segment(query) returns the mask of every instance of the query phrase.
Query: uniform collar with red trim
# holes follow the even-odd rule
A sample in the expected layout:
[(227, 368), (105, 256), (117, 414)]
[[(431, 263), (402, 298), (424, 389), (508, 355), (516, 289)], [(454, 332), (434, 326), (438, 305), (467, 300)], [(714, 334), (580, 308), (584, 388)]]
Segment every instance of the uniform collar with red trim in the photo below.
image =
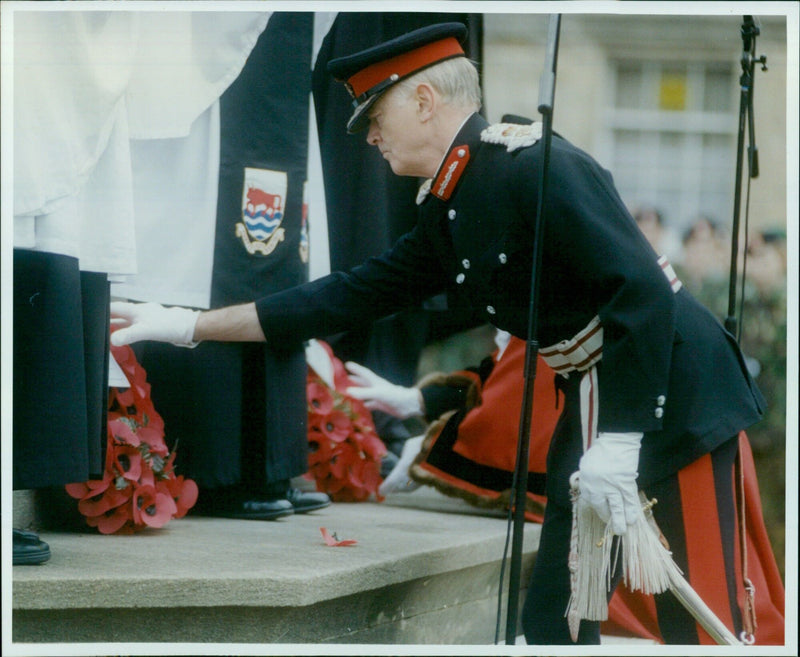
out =
[(417, 204), (421, 204), (429, 194), (447, 202), (451, 197), (468, 165), (471, 156), (480, 140), (480, 133), (489, 124), (478, 114), (473, 112), (464, 122), (458, 131), (434, 178), (426, 181), (421, 188), (417, 198)]

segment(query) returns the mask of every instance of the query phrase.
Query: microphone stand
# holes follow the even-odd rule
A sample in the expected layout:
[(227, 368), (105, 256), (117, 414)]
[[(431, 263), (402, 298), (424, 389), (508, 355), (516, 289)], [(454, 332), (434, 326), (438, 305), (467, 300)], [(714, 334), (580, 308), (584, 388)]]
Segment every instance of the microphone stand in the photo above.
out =
[(542, 114), (542, 164), (540, 170), (539, 189), (535, 222), (528, 327), (524, 373), (523, 404), (521, 412), (515, 469), (512, 490), (514, 520), (509, 580), (506, 632), (506, 645), (516, 644), (518, 608), (521, 573), (521, 563), (527, 493), (527, 481), (533, 392), (538, 354), (537, 330), (539, 269), (543, 242), (541, 235), (543, 224), (542, 218), (543, 214), (552, 134), (552, 121), (556, 68), (560, 28), (560, 14), (551, 14), (549, 24), (545, 68), (540, 79), (538, 111)]
[(740, 107), (738, 131), (737, 157), (735, 179), (729, 286), (728, 314), (725, 320), (725, 328), (733, 335), (739, 339), (735, 314), (737, 291), (738, 241), (740, 230), (741, 191), (743, 171), (745, 123), (747, 123), (749, 139), (748, 156), (749, 178), (758, 178), (758, 154), (755, 142), (753, 110), (753, 89), (755, 65), (760, 62), (763, 71), (767, 71), (765, 55), (756, 59), (756, 36), (761, 33), (752, 16), (745, 15), (743, 19), (741, 34), (743, 41), (743, 53), (741, 59), (742, 72), (740, 78)]
[[(745, 259), (743, 263), (742, 280), (742, 293), (739, 322), (735, 316), (737, 293), (738, 243), (740, 229), (741, 192), (743, 172), (745, 122), (749, 138), (748, 151), (748, 202), (749, 200), (749, 180), (759, 176), (758, 153), (755, 143), (753, 91), (755, 66), (760, 63), (763, 71), (767, 70), (765, 56), (756, 57), (756, 37), (761, 31), (751, 15), (744, 15), (741, 30), (743, 45), (743, 53), (740, 61), (742, 70), (740, 78), (740, 104), (735, 181), (729, 286), (728, 313), (724, 323), (727, 331), (740, 343), (741, 337), (741, 322), (744, 306), (747, 236), (748, 227), (746, 219), (744, 234)], [(739, 534), (743, 578), (747, 599), (745, 603), (744, 628), (741, 634), (742, 642), (748, 644), (753, 643), (755, 639), (754, 634), (756, 627), (754, 594), (755, 590), (747, 577), (747, 567), (745, 543), (743, 536), (744, 516), (740, 514), (739, 523), (740, 527)], [(734, 472), (736, 483), (736, 504), (740, 509), (744, 509), (744, 488), (740, 448), (735, 459)]]

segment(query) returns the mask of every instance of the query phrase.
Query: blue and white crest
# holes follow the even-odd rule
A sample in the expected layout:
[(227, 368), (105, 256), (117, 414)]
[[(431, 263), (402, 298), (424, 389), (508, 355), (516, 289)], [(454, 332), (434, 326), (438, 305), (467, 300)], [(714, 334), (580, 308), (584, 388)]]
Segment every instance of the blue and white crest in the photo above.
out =
[(245, 171), (242, 201), (242, 223), (236, 223), (236, 234), (242, 241), (249, 254), (269, 255), (284, 238), (285, 231), (281, 226), (283, 218), (287, 188), (287, 174), (284, 172), (260, 169), (246, 168)]

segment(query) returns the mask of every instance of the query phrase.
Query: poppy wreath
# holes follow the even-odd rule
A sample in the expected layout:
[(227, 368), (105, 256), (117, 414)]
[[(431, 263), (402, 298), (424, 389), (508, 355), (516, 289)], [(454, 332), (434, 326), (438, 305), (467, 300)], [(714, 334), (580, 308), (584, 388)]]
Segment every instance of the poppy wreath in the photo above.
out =
[(173, 518), (183, 517), (195, 505), (198, 495), (198, 488), (195, 482), (174, 473), (175, 449), (170, 453), (164, 439), (164, 422), (153, 406), (145, 371), (136, 360), (133, 350), (128, 345), (120, 347), (111, 346), (112, 355), (130, 382), (130, 388), (109, 388), (107, 446), (104, 472), (101, 479), (66, 485), (66, 493), (78, 500), (78, 510), (86, 519), (87, 524), (104, 534), (130, 534), (145, 528), (161, 528)]
[(378, 436), (370, 412), (361, 401), (348, 396), (344, 391), (351, 383), (341, 362), (333, 356), (330, 348), (322, 342), (333, 363), (335, 388), (331, 387), (310, 367), (307, 379), (309, 471), (305, 476), (315, 481), (317, 490), (328, 494), (332, 500), (339, 502), (354, 502), (367, 500), (373, 494), (379, 501), (378, 488), (382, 480), (380, 473), (380, 462), (388, 451)]

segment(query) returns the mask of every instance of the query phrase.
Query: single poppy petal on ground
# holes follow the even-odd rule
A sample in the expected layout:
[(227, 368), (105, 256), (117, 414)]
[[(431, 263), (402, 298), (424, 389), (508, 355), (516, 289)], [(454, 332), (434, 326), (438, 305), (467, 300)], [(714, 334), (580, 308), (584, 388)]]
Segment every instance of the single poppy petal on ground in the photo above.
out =
[(349, 546), (357, 544), (357, 541), (352, 539), (339, 540), (335, 532), (332, 534), (325, 528), (321, 526), (320, 530), (326, 544), (331, 547), (338, 547)]

